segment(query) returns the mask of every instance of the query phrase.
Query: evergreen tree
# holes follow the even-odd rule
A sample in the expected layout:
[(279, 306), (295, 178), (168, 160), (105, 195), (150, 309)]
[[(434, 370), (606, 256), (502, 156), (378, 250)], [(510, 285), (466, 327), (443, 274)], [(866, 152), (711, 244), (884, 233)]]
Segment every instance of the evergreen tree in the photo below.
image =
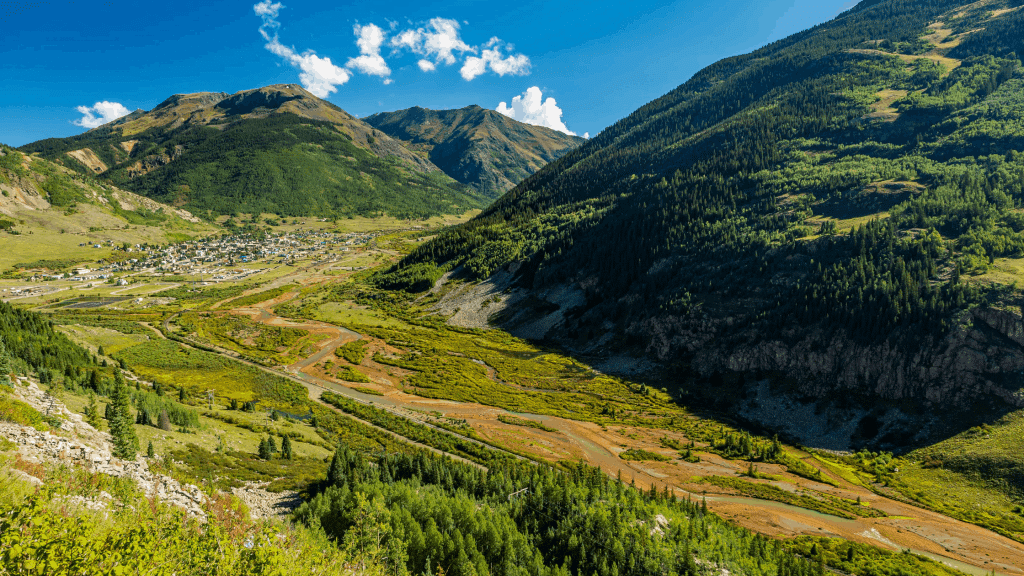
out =
[(95, 394), (94, 393), (90, 393), (89, 403), (86, 408), (87, 423), (97, 430), (101, 430), (103, 419), (100, 414)]
[(267, 441), (268, 449), (271, 454), (277, 453), (277, 448), (276, 443), (272, 435), (267, 437)]
[(7, 351), (2, 338), (0, 338), (0, 384), (6, 384), (10, 383), (10, 374), (13, 372), (10, 355)]
[(158, 420), (158, 427), (162, 430), (169, 431), (172, 429), (170, 420), (168, 414), (166, 410), (161, 410)]
[(179, 387), (178, 400), (183, 403), (185, 400), (185, 391), (183, 386)]
[(266, 460), (270, 460), (272, 457), (272, 453), (270, 450), (270, 445), (266, 439), (261, 439), (258, 449), (258, 455), (260, 459)]
[(282, 441), (282, 445), (281, 449), (282, 453), (282, 458), (288, 460), (292, 460), (293, 456), (292, 449), (292, 445), (289, 436), (284, 436)]
[(347, 461), (343, 452), (347, 452), (347, 448), (343, 446), (339, 446), (335, 452), (328, 470), (327, 479), (328, 485), (337, 486), (343, 486), (347, 481), (346, 467)]
[(152, 426), (152, 420), (148, 411), (145, 407), (139, 407), (138, 412), (136, 419), (136, 424), (148, 426)]
[(119, 371), (115, 371), (115, 388), (112, 402), (107, 406), (110, 417), (110, 429), (114, 445), (114, 456), (124, 459), (133, 459), (139, 450), (139, 440), (134, 430), (130, 399), (130, 392)]
[(149, 441), (147, 449), (147, 454), (146, 454), (148, 458), (153, 458), (155, 455), (154, 447), (152, 441)]

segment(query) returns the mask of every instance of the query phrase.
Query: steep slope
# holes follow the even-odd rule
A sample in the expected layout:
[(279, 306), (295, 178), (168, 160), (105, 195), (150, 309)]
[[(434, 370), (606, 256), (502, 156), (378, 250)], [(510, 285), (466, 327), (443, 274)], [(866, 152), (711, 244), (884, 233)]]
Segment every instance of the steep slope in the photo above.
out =
[(204, 216), (237, 212), (269, 212), (287, 216), (390, 215), (404, 217), (421, 217), (462, 212), (485, 205), (485, 200), (473, 191), (445, 176), (436, 166), (407, 150), (399, 143), (337, 107), (310, 94), (297, 85), (278, 85), (231, 94), (203, 93), (172, 96), (149, 112), (140, 111), (72, 138), (44, 140), (21, 147), (23, 152), (36, 153), (84, 173), (100, 175), (122, 187), (175, 206), (184, 206)]
[(94, 176), (82, 175), (43, 159), (27, 156), (11, 148), (0, 146), (0, 243), (0, 274), (12, 268), (36, 268), (65, 269), (79, 262), (91, 262), (110, 255), (113, 245), (150, 243), (159, 244), (213, 232), (217, 229), (182, 209), (170, 207), (99, 181)]
[[(701, 396), (744, 417), (825, 446), (904, 446), (1024, 405), (1024, 344), (1017, 271), (1024, 253), (1024, 218), (1017, 208), (1024, 199), (1024, 80), (1017, 54), (1024, 32), (1024, 12), (1019, 1), (865, 1), (835, 20), (748, 54), (714, 64), (518, 185), (477, 218), (421, 247), (378, 281), (384, 286), (413, 286), (450, 269), (487, 283), (454, 291), (440, 306), (457, 322), (477, 324), (486, 317), (526, 336), (553, 339), (582, 353), (612, 356), (611, 370), (660, 365), (665, 382), (684, 394)], [(802, 409), (805, 399), (820, 409)]]
[(581, 145), (586, 140), (547, 128), (522, 123), (496, 112), (474, 105), (456, 110), (432, 110), (416, 107), (399, 111), (375, 114), (364, 119), (368, 124), (404, 143), (411, 149), (421, 153), (455, 180), (471, 186), (491, 199), (507, 191), (542, 167)]

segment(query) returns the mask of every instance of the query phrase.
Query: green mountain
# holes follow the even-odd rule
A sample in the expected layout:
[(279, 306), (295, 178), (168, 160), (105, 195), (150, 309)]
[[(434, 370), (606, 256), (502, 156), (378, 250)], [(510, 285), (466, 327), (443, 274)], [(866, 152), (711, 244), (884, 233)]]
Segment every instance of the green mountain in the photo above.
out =
[(701, 398), (740, 417), (824, 446), (905, 446), (1024, 406), (1024, 327), (1020, 307), (1024, 261), (1024, 77), (1018, 55), (1024, 54), (1024, 11), (1021, 0), (867, 0), (832, 21), (747, 54), (716, 63), (524, 181), (473, 220), (434, 239), (377, 280), (383, 286), (424, 287), (447, 270), (486, 282), (454, 290), (439, 306), (456, 323), (479, 324), (483, 317), (529, 337), (551, 339), (578, 353), (607, 357), (607, 370), (646, 370), (687, 398)]
[(0, 241), (4, 249), (0, 252), (0, 273), (13, 274), (18, 270), (37, 270), (66, 271), (78, 263), (92, 262), (109, 257), (124, 244), (165, 244), (215, 232), (217, 228), (202, 221), (184, 209), (171, 207), (110, 185), (91, 175), (83, 175), (44, 159), (25, 155), (11, 148), (0, 145)]
[(84, 173), (96, 174), (124, 188), (175, 206), (184, 206), (203, 216), (231, 213), (276, 213), (283, 216), (342, 216), (346, 215), (416, 217), (460, 213), (486, 205), (487, 198), (448, 177), (433, 164), (407, 150), (399, 143), (337, 107), (310, 94), (299, 86), (288, 84), (235, 93), (202, 93), (172, 96), (149, 112), (140, 111), (75, 137), (44, 140), (21, 147), (22, 152), (35, 153)]
[(431, 110), (417, 107), (393, 112), (375, 114), (364, 119), (369, 124), (392, 137), (401, 141), (410, 149), (424, 156), (454, 179), (473, 188), (490, 197), (497, 197), (544, 166), (581, 145), (586, 140), (548, 128), (526, 124), (492, 111), (474, 105), (456, 110)]

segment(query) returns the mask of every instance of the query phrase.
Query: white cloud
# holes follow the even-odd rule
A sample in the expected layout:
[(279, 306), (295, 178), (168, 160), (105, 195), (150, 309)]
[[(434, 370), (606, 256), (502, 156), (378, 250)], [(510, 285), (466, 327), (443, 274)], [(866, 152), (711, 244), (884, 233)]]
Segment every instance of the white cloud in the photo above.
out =
[(256, 14), (264, 18), (266, 23), (268, 21), (272, 22), (272, 27), (276, 27), (279, 25), (276, 21), (279, 11), (283, 6), (280, 2), (273, 3), (269, 0), (265, 0), (253, 6)]
[(83, 115), (82, 119), (74, 120), (73, 124), (90, 129), (95, 128), (129, 114), (130, 112), (126, 107), (119, 103), (106, 101), (95, 102), (93, 107), (83, 106), (76, 107), (77, 111)]
[(284, 6), (281, 2), (263, 1), (253, 5), (254, 12), (262, 21), (259, 31), (266, 42), (265, 48), (300, 70), (300, 80), (303, 86), (316, 96), (323, 98), (337, 91), (337, 87), (349, 81), (355, 72), (381, 77), (385, 85), (393, 84), (391, 68), (380, 50), (385, 46), (391, 47), (391, 57), (406, 51), (418, 55), (417, 65), (422, 72), (434, 72), (442, 64), (450, 66), (466, 55), (460, 73), (467, 82), (489, 71), (499, 75), (526, 75), (530, 73), (531, 62), (527, 56), (514, 52), (514, 47), (494, 37), (481, 47), (471, 46), (461, 39), (460, 24), (457, 20), (437, 17), (429, 20), (425, 25), (394, 32), (399, 27), (396, 22), (388, 21), (388, 32), (375, 24), (355, 25), (353, 29), (360, 55), (348, 58), (344, 67), (334, 64), (329, 57), (321, 57), (311, 50), (301, 52), (280, 42), (278, 32), (281, 25), (277, 19)]
[[(443, 63), (447, 65), (453, 65), (456, 61), (455, 51), (461, 54), (467, 52), (475, 53), (476, 49), (464, 42), (460, 36), (460, 26), (457, 21), (443, 18), (432, 18), (425, 27), (404, 30), (392, 37), (390, 45), (397, 50), (406, 49), (427, 59), (432, 59), (435, 64)], [(421, 63), (420, 68), (426, 71)]]
[(336, 91), (336, 86), (346, 83), (352, 75), (349, 71), (332, 63), (329, 57), (319, 57), (311, 49), (300, 54), (290, 47), (281, 44), (276, 32), (272, 35), (267, 31), (277, 29), (281, 24), (276, 20), (279, 10), (284, 7), (279, 3), (272, 3), (267, 0), (254, 5), (254, 12), (262, 18), (264, 24), (258, 29), (267, 43), (264, 48), (284, 59), (290, 64), (300, 70), (300, 81), (305, 89), (318, 97), (323, 98)]
[(355, 69), (365, 74), (386, 77), (390, 75), (391, 71), (381, 54), (380, 50), (385, 38), (383, 30), (374, 24), (368, 24), (364, 26), (357, 24), (354, 27), (354, 32), (357, 37), (357, 44), (362, 55), (349, 59), (346, 66), (351, 69)]
[(470, 81), (486, 72), (487, 68), (500, 76), (508, 75), (529, 75), (531, 64), (529, 58), (522, 54), (513, 54), (503, 58), (502, 52), (503, 48), (512, 49), (495, 36), (486, 44), (487, 48), (482, 52), (480, 57), (473, 56), (467, 57), (463, 66), (459, 72), (466, 81)]
[[(558, 107), (554, 98), (549, 97), (545, 100), (539, 87), (535, 86), (529, 88), (521, 95), (513, 97), (511, 107), (503, 101), (497, 106), (496, 111), (511, 118), (527, 124), (547, 127), (567, 134), (575, 136), (561, 120), (562, 110)], [(588, 133), (583, 137), (589, 137)]]

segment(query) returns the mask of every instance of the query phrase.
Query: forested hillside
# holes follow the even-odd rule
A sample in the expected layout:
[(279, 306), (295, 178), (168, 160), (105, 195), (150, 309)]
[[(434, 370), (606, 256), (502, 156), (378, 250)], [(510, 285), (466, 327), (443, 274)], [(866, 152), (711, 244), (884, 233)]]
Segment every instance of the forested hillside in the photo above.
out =
[(471, 186), (488, 197), (497, 197), (547, 164), (582, 144), (583, 138), (568, 135), (546, 127), (529, 125), (507, 117), (497, 112), (476, 106), (470, 106), (457, 110), (432, 110), (416, 107), (400, 111), (375, 114), (364, 119), (367, 123), (404, 143), (411, 149), (421, 153), (450, 176), (460, 182)]
[[(1016, 264), (1024, 255), (1024, 72), (1021, 68), (1024, 11), (1019, 0), (866, 1), (832, 21), (745, 55), (717, 62), (666, 95), (646, 105), (514, 188), (477, 218), (421, 247), (379, 280), (381, 285), (415, 286), (448, 270), (491, 283), (496, 300), (486, 313), (509, 329), (554, 340), (584, 353), (648, 358), (667, 370), (662, 374), (684, 394), (708, 397), (754, 421), (800, 427), (780, 422), (770, 402), (785, 396), (822, 401), (836, 414), (862, 422), (849, 441), (892, 446), (911, 442), (910, 428), (921, 438), (1024, 404), (1018, 374), (1024, 367)], [(761, 394), (758, 382), (770, 382), (771, 395)]]
[(331, 104), (294, 85), (277, 85), (235, 94), (205, 93), (173, 96), (149, 112), (140, 111), (72, 138), (44, 140), (23, 146), (21, 151), (38, 154), (80, 172), (99, 175), (122, 187), (175, 206), (184, 206), (203, 216), (238, 213), (274, 213), (284, 216), (346, 217), (350, 215), (422, 218), (440, 214), (457, 214), (486, 205), (486, 199), (473, 190), (452, 180), (434, 165), (405, 149), (402, 145)]

